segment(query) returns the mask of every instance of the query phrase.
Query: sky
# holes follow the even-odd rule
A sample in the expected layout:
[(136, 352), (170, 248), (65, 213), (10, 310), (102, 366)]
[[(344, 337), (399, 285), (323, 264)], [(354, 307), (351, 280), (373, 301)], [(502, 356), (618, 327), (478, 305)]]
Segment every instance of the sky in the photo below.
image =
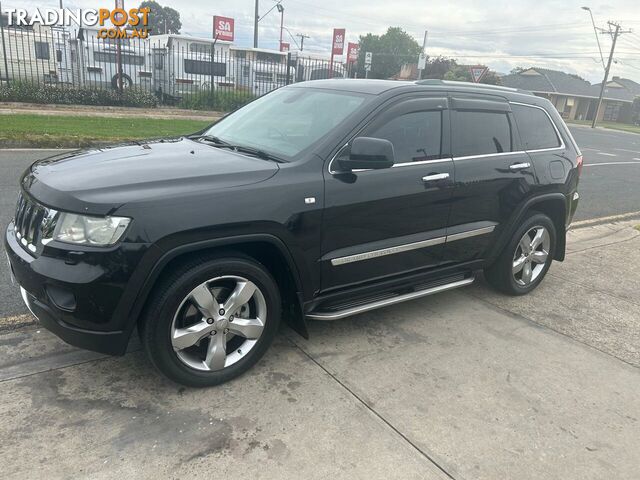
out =
[[(556, 69), (577, 74), (594, 83), (601, 82), (604, 71), (589, 12), (582, 10), (581, 6), (590, 6), (598, 27), (608, 28), (607, 21), (618, 21), (624, 30), (634, 30), (619, 37), (610, 74), (640, 81), (640, 11), (638, 0), (493, 0), (481, 2), (476, 0), (396, 0), (390, 1), (368, 0), (283, 0), (285, 30), (283, 40), (291, 43), (292, 50), (296, 48), (297, 34), (309, 35), (304, 44), (305, 50), (329, 54), (332, 28), (346, 28), (346, 41), (357, 42), (359, 36), (369, 33), (383, 34), (389, 26), (401, 27), (422, 44), (425, 30), (429, 31), (426, 52), (430, 56), (442, 55), (455, 58), (462, 64), (483, 64), (500, 73), (508, 73), (512, 68), (535, 66)], [(211, 38), (213, 14), (235, 18), (235, 44), (252, 47), (254, 0), (191, 0), (184, 2), (173, 0), (160, 0), (161, 5), (170, 6), (180, 12), (183, 28), (181, 33)], [(259, 47), (278, 49), (280, 29), (280, 16), (275, 7), (268, 15), (276, 0), (260, 0)], [(58, 0), (2, 0), (2, 7), (58, 7)], [(113, 3), (93, 0), (63, 0), (65, 8), (104, 8)], [(598, 34), (606, 62), (611, 47), (611, 35)], [(125, 8), (136, 7), (139, 2), (125, 0)]]

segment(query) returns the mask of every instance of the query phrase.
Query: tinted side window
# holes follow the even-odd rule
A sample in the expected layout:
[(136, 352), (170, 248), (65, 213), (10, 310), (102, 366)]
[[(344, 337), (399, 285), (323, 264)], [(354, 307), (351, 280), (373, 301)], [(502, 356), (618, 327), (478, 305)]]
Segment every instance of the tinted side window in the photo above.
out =
[(472, 111), (455, 111), (456, 127), (453, 132), (454, 150), (455, 157), (501, 153), (513, 151), (511, 127), (509, 118), (506, 112)]
[(538, 108), (519, 105), (512, 105), (512, 109), (518, 129), (523, 145), (526, 150), (532, 150), (559, 147), (561, 144), (555, 129), (548, 116), (544, 111)]
[(394, 146), (396, 163), (404, 163), (429, 160), (442, 158), (442, 111), (425, 111), (405, 114), (395, 118), (373, 131), (367, 132), (367, 136), (389, 140)]

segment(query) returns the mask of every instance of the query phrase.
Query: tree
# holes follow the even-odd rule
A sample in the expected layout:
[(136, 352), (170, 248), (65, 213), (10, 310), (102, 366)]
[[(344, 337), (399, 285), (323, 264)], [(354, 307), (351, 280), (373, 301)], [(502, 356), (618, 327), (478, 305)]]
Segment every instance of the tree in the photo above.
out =
[(366, 52), (373, 52), (372, 70), (369, 74), (369, 78), (375, 78), (384, 79), (392, 77), (399, 72), (403, 64), (410, 63), (415, 63), (421, 50), (420, 46), (415, 39), (399, 27), (389, 27), (386, 33), (379, 36), (370, 33), (360, 37), (360, 51), (358, 61), (358, 77), (365, 77), (364, 62)]
[(438, 57), (429, 58), (426, 65), (422, 75), (422, 79), (444, 79), (446, 74), (451, 70), (457, 66), (455, 59), (448, 58), (443, 56), (436, 56)]
[(152, 1), (144, 1), (141, 3), (139, 8), (149, 8), (148, 21), (147, 27), (152, 35), (157, 35), (167, 33), (171, 33), (176, 34), (180, 33), (182, 26), (179, 12), (170, 7), (163, 7), (155, 1), (151, 0)]

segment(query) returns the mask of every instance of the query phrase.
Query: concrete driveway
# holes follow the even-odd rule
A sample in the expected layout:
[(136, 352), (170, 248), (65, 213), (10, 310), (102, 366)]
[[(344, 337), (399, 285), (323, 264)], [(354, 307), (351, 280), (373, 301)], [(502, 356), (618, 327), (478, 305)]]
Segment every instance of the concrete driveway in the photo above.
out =
[(124, 358), (108, 358), (67, 347), (45, 331), (32, 327), (0, 335), (0, 461), (3, 478), (288, 478), (321, 479), (331, 478), (580, 479), (637, 479), (640, 442), (640, 311), (636, 293), (640, 287), (640, 232), (625, 223), (580, 229), (570, 233), (570, 254), (564, 264), (555, 264), (544, 284), (529, 297), (513, 299), (495, 294), (482, 284), (331, 323), (311, 322), (308, 342), (286, 329), (258, 367), (227, 385), (205, 390), (184, 389), (158, 377), (135, 344)]

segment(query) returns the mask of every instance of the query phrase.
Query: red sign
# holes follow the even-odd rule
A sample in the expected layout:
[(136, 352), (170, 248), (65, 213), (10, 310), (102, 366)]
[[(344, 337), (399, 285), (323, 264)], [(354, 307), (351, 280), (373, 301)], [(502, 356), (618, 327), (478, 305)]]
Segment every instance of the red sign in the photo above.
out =
[(289, 52), (290, 50), (290, 43), (286, 42), (281, 42), (280, 45), (280, 51), (283, 52)]
[(332, 55), (343, 55), (344, 49), (344, 44), (346, 31), (343, 27), (342, 29), (334, 29), (333, 32), (332, 51)]
[(350, 42), (348, 43), (347, 54), (347, 62), (352, 63), (357, 62), (359, 54), (359, 44)]
[(470, 69), (472, 79), (474, 83), (479, 83), (480, 81), (488, 71), (488, 67), (480, 65), (476, 66), (471, 66)]
[(213, 36), (219, 40), (228, 41), (234, 41), (234, 20), (233, 18), (218, 16), (213, 16)]

